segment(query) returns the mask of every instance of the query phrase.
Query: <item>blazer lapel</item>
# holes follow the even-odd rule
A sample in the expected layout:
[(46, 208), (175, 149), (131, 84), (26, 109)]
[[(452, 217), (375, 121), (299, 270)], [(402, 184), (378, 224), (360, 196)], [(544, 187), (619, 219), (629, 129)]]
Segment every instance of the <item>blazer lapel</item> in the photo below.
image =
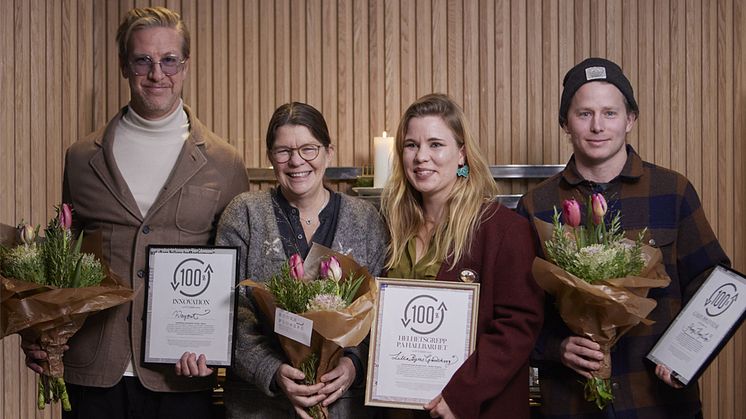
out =
[(104, 133), (96, 143), (100, 148), (99, 152), (95, 153), (89, 162), (90, 165), (105, 186), (122, 206), (135, 217), (139, 220), (144, 219), (131, 192), (127, 184), (117, 166), (113, 154), (113, 141), (117, 125), (123, 113), (124, 109), (106, 126)]

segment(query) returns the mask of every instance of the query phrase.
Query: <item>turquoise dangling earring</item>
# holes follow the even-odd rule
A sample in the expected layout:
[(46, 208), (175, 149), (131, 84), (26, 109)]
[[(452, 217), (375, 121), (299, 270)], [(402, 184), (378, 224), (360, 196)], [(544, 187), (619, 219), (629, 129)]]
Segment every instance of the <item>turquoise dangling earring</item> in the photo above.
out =
[(458, 168), (456, 173), (458, 178), (459, 177), (467, 178), (469, 174), (469, 168), (468, 164), (464, 164)]

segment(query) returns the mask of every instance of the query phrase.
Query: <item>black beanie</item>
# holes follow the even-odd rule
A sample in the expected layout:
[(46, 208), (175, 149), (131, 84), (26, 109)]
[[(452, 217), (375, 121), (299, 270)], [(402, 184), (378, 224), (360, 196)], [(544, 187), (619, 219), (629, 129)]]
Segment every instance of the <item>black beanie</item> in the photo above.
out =
[(632, 111), (638, 114), (638, 107), (631, 84), (618, 65), (606, 59), (593, 57), (586, 59), (568, 71), (564, 78), (563, 83), (564, 88), (562, 93), (559, 112), (559, 122), (562, 127), (567, 121), (567, 115), (572, 98), (577, 91), (583, 84), (594, 81), (604, 81), (612, 84), (618, 88), (627, 100)]

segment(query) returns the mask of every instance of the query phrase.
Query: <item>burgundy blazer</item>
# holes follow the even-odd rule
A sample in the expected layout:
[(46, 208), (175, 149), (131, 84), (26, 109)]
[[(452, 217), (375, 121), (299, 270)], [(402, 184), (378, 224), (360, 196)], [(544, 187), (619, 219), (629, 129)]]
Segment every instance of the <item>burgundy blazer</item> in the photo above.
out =
[(477, 342), (475, 351), (455, 373), (441, 393), (453, 412), (461, 419), (482, 418), (529, 418), (528, 360), (543, 322), (543, 292), (532, 277), (531, 269), (535, 255), (533, 234), (527, 220), (504, 206), (492, 202), (487, 209), (474, 235), (470, 251), (453, 269), (449, 269), (451, 262), (446, 260), (442, 265), (437, 278), (441, 280), (458, 281), (462, 270), (469, 269), (477, 274), (477, 281), (481, 283), (477, 332)]

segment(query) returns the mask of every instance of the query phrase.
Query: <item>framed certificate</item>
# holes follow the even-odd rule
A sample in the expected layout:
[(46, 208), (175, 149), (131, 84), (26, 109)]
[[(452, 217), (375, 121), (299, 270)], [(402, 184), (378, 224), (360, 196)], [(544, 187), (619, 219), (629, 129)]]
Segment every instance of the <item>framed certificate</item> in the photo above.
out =
[(718, 266), (712, 272), (695, 294), (674, 320), (647, 356), (648, 359), (657, 364), (663, 364), (671, 370), (673, 376), (685, 385), (696, 380), (740, 326), (746, 313), (746, 277), (739, 273), (726, 267)]
[(235, 288), (238, 271), (238, 247), (214, 247), (156, 246), (148, 246), (148, 270), (146, 320), (144, 347), (144, 363), (174, 363), (187, 351), (205, 355), (210, 366), (230, 366), (232, 361), (235, 309), (236, 305)]
[(376, 278), (378, 296), (371, 333), (365, 404), (369, 405), (423, 410), (422, 406), (439, 394), (453, 375), (475, 348), (479, 295), (479, 283), (392, 279)]

